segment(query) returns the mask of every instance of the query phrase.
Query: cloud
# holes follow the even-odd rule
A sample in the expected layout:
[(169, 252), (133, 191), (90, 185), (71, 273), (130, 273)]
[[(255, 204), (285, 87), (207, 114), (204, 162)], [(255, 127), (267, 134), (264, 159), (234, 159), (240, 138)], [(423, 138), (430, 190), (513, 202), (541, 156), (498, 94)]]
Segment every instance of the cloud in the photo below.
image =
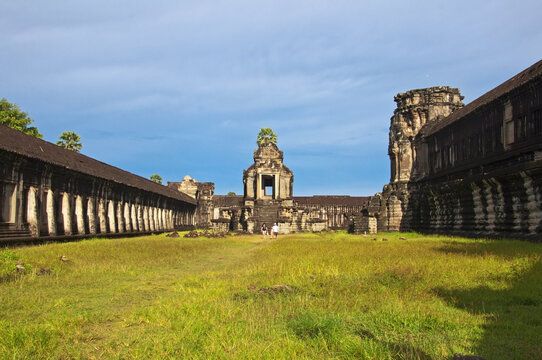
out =
[[(230, 184), (239, 181), (237, 171), (250, 162), (256, 134), (259, 127), (270, 126), (279, 134), (279, 145), (286, 151), (285, 156), (301, 169), (296, 179), (313, 179), (320, 170), (302, 167), (308, 163), (333, 169), (335, 176), (317, 189), (307, 181), (301, 184), (319, 193), (334, 193), (333, 188), (358, 192), (358, 188), (381, 190), (374, 183), (387, 181), (387, 138), (390, 117), (394, 108), (393, 95), (409, 89), (438, 85), (458, 86), (472, 100), (539, 59), (542, 29), (539, 25), (542, 2), (528, 0), (513, 4), (508, 1), (408, 2), (387, 1), (369, 2), (339, 0), (261, 1), (237, 0), (138, 1), (48, 2), (31, 0), (23, 2), (6, 2), (0, 15), (1, 66), (4, 71), (0, 92), (11, 101), (18, 103), (36, 119), (36, 124), (44, 134), (56, 133), (65, 128), (77, 128), (82, 134), (87, 151), (128, 170), (177, 174), (185, 166), (199, 178)], [(362, 185), (367, 177), (374, 179), (373, 185)], [(509, 27), (510, 19), (521, 19)], [(113, 135), (101, 135), (96, 129)]]

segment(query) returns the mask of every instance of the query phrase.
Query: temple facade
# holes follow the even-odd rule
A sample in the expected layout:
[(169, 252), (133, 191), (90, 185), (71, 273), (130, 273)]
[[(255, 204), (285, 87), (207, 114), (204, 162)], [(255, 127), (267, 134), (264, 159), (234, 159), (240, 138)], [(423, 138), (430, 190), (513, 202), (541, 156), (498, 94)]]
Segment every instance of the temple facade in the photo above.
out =
[(213, 183), (199, 183), (188, 176), (178, 183), (168, 183), (169, 187), (185, 192), (197, 201), (196, 219), (194, 223), (203, 228), (209, 227), (215, 230), (224, 231), (245, 231), (251, 233), (258, 233), (264, 223), (270, 229), (276, 222), (279, 227), (279, 233), (286, 234), (295, 232), (318, 231), (329, 229), (348, 229), (352, 226), (353, 216), (368, 206), (368, 197), (333, 196), (321, 196), (297, 197), (293, 195), (294, 174), (283, 162), (284, 155), (274, 142), (267, 142), (259, 145), (253, 154), (254, 163), (242, 172), (244, 195), (215, 195), (205, 189), (215, 188)]
[[(370, 198), (369, 207), (356, 216), (356, 231), (414, 231), (474, 236), (513, 237), (542, 240), (542, 60), (465, 106), (458, 89), (439, 87), (409, 91), (396, 96), (397, 107), (391, 120), (389, 150), (391, 169), (390, 183), (384, 186), (383, 191)], [(369, 221), (374, 225), (369, 230)]]

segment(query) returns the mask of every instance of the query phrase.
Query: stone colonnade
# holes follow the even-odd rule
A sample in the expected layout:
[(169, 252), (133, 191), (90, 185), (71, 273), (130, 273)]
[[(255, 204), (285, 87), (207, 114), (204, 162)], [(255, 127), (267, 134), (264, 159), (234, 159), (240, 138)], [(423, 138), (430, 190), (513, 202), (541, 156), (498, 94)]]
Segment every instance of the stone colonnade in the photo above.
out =
[(84, 174), (24, 157), (0, 151), (0, 162), (5, 169), (0, 178), (0, 193), (1, 199), (0, 224), (9, 225), (11, 229), (27, 230), (30, 238), (65, 236), (100, 235), (126, 233), (144, 233), (166, 231), (185, 225), (193, 225), (194, 221), (195, 205), (176, 198)]

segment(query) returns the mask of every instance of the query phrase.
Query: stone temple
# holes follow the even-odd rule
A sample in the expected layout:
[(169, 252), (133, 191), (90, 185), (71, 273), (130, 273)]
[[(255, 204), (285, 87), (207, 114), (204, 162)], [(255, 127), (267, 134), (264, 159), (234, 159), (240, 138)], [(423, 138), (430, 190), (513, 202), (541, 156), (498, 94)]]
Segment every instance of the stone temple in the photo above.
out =
[(237, 196), (215, 195), (213, 182), (199, 182), (187, 176), (180, 182), (169, 182), (167, 187), (6, 127), (0, 125), (0, 243), (96, 236), (124, 236), (198, 227), (218, 230), (257, 232), (262, 224), (278, 224), (281, 233), (335, 229), (346, 229), (356, 233), (373, 233), (379, 231), (411, 231), (491, 237), (509, 237), (542, 240), (542, 60), (535, 64), (465, 106), (459, 89), (443, 86), (406, 91), (395, 96), (397, 107), (391, 119), (388, 152), (390, 159), (390, 181), (380, 193), (365, 197), (335, 196), (296, 197), (293, 190), (294, 174), (283, 162), (285, 156), (274, 143), (261, 144), (254, 152), (253, 163), (243, 173), (244, 194)]

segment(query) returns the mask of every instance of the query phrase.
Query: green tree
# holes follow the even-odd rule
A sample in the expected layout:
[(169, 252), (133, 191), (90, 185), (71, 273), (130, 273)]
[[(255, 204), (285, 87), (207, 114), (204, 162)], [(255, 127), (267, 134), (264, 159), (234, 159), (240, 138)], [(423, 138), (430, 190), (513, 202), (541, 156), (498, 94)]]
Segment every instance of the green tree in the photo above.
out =
[(276, 135), (271, 128), (269, 128), (263, 127), (265, 128), (261, 128), (257, 137), (257, 145), (260, 146), (266, 143), (271, 143), (276, 144), (277, 142), (277, 137)]
[(34, 120), (30, 118), (26, 112), (21, 111), (17, 104), (13, 104), (8, 102), (4, 97), (0, 101), (0, 123), (14, 129), (22, 132), (29, 135), (39, 138), (43, 138), (43, 135), (39, 133), (38, 129), (35, 127), (28, 127)]
[(228, 191), (227, 196), (236, 196), (236, 193), (234, 192), (229, 192)]
[(161, 176), (157, 174), (153, 174), (150, 176), (150, 180), (159, 184), (162, 184), (162, 180), (163, 180)]
[(70, 131), (65, 131), (60, 135), (59, 139), (56, 144), (59, 146), (72, 151), (78, 152), (82, 149), (82, 144), (80, 142), (81, 138), (77, 133)]

